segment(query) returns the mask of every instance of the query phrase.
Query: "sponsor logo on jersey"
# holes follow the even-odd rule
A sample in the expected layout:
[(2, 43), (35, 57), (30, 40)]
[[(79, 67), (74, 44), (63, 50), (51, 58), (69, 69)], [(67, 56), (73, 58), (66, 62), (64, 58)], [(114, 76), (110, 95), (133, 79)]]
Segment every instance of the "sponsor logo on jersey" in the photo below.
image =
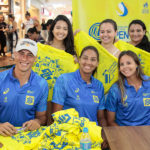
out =
[(143, 98), (144, 106), (150, 106), (150, 98)]
[(34, 105), (34, 96), (29, 96), (27, 95), (26, 97), (25, 104), (30, 105)]
[(99, 99), (98, 96), (93, 95), (93, 100), (95, 103), (99, 103)]
[(7, 94), (9, 92), (9, 88), (7, 88), (3, 93), (3, 94)]

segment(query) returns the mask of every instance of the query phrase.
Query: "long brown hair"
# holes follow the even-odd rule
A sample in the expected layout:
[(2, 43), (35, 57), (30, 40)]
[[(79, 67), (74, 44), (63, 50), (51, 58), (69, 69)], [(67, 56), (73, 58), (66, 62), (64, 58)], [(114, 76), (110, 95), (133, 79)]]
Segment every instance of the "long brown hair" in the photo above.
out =
[(118, 60), (118, 74), (119, 72), (118, 79), (118, 85), (120, 89), (121, 93), (121, 99), (122, 103), (124, 103), (123, 99), (125, 95), (124, 81), (126, 77), (120, 72), (120, 59), (125, 55), (132, 57), (132, 58), (136, 64), (137, 65), (136, 72), (137, 78), (141, 79), (142, 80), (143, 80), (143, 76), (144, 74), (139, 60), (138, 56), (133, 52), (129, 50), (128, 51), (124, 51), (120, 53)]
[(58, 15), (53, 21), (51, 25), (51, 27), (49, 33), (48, 43), (51, 43), (49, 42), (53, 41), (54, 36), (53, 34), (53, 30), (55, 26), (58, 21), (65, 21), (67, 23), (68, 27), (68, 34), (66, 38), (64, 40), (65, 51), (68, 53), (73, 54), (71, 55), (76, 55), (76, 53), (74, 47), (74, 39), (72, 27), (70, 20), (65, 16), (63, 15)]

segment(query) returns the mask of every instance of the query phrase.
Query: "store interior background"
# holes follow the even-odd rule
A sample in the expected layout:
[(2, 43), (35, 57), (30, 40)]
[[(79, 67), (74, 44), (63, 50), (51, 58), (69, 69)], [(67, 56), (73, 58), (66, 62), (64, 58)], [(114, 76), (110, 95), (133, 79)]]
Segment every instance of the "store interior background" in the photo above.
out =
[(71, 14), (72, 8), (72, 0), (0, 0), (0, 13), (4, 14), (5, 18), (5, 21), (8, 22), (8, 14), (14, 14), (16, 22), (17, 22), (18, 26), (19, 39), (20, 38), (22, 38), (24, 33), (23, 32), (22, 28), (21, 30), (21, 25), (25, 20), (25, 15), (26, 11), (29, 11), (31, 15), (32, 18), (37, 19), (41, 22), (43, 18), (47, 21), (49, 19), (54, 19), (57, 15), (62, 14), (67, 16), (70, 20), (72, 23), (72, 18)]

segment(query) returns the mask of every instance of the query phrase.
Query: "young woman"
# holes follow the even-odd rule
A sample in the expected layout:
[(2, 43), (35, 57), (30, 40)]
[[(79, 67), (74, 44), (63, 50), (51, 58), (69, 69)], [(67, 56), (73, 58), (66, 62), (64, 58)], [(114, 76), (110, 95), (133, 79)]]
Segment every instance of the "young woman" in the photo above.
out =
[(146, 32), (146, 27), (144, 23), (145, 22), (143, 22), (140, 20), (133, 20), (129, 25), (128, 30), (131, 41), (129, 43), (135, 46), (148, 52), (150, 52), (150, 41), (149, 41), (147, 36), (146, 35), (147, 30)]
[(104, 117), (104, 108), (105, 110), (104, 102), (105, 104), (104, 95), (104, 89), (102, 84), (99, 80), (95, 79), (92, 75), (93, 73), (96, 69), (98, 65), (99, 61), (99, 54), (96, 48), (92, 46), (86, 46), (82, 51), (79, 60), (80, 69), (75, 72), (63, 74), (57, 78), (54, 88), (52, 103), (52, 110), (53, 114), (55, 112), (63, 109), (74, 108), (79, 112), (79, 116), (88, 118), (91, 121), (93, 121), (102, 126), (105, 126), (106, 124)]
[(62, 15), (58, 15), (54, 20), (51, 25), (51, 27), (49, 33), (48, 44), (58, 49), (63, 50), (70, 54), (75, 55), (74, 46), (74, 41), (72, 28), (71, 24), (69, 20), (66, 16)]
[(115, 21), (111, 19), (107, 19), (103, 21), (100, 24), (100, 41), (101, 39), (100, 43), (109, 53), (116, 57), (118, 57), (120, 53), (120, 50), (115, 47), (114, 44), (114, 43), (116, 40), (115, 38), (117, 34), (117, 25)]
[(15, 22), (15, 18), (12, 14), (8, 15), (9, 21), (8, 32), (7, 30), (9, 42), (10, 47), (9, 47), (11, 52), (11, 56), (12, 58), (11, 57), (12, 61), (14, 59), (13, 56), (13, 49), (16, 47), (18, 40), (17, 25), (16, 20)]
[(135, 53), (131, 51), (122, 51), (119, 56), (118, 61), (119, 79), (117, 83), (116, 83), (110, 88), (106, 102), (106, 109), (108, 110), (107, 114), (108, 124), (111, 126), (131, 126), (146, 125), (150, 125), (150, 82), (149, 77), (143, 74), (139, 59)]
[[(48, 42), (47, 43), (52, 50), (55, 50), (64, 51), (72, 55), (74, 55), (76, 54), (74, 50), (74, 41), (72, 28), (71, 24), (69, 20), (66, 16), (62, 15), (58, 15), (52, 22), (50, 29), (49, 34)], [(51, 111), (51, 103), (52, 102), (48, 101), (48, 106), (47, 111), (48, 109), (47, 116), (48, 119), (47, 124), (50, 125), (51, 123), (50, 117)], [(47, 66), (47, 71), (49, 68), (49, 66)], [(75, 58), (75, 62), (77, 62), (76, 60), (76, 56)], [(49, 61), (50, 61), (50, 59), (48, 60)]]

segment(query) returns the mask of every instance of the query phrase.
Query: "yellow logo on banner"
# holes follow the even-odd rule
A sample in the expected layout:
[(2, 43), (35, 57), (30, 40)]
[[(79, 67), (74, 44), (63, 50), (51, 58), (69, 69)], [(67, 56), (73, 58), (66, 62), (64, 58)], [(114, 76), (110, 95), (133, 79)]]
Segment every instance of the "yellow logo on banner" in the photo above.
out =
[(143, 98), (144, 106), (150, 106), (150, 98)]
[(127, 15), (128, 14), (128, 10), (124, 3), (122, 2), (118, 4), (118, 8), (120, 9), (117, 9), (117, 13), (118, 15), (123, 17)]
[(34, 105), (34, 96), (26, 96), (26, 99), (25, 104), (30, 105)]

